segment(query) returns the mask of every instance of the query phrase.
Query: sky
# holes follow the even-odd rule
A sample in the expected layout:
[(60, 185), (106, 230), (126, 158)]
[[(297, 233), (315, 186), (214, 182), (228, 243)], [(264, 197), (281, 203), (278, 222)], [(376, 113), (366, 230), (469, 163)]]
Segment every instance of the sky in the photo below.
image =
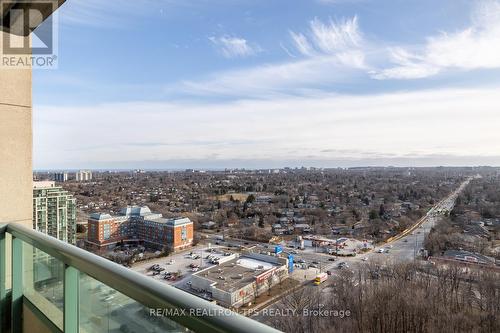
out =
[(272, 168), (290, 166), (340, 167), (359, 166), (431, 166), (500, 165), (500, 1), (477, 0), (175, 0), (68, 0), (58, 11), (58, 69), (33, 69), (34, 165), (35, 169), (95, 169)]

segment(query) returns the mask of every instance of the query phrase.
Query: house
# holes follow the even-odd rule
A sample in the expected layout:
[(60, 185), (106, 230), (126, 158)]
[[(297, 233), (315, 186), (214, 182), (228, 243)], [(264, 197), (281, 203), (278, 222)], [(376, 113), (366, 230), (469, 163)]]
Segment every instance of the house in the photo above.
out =
[(295, 224), (294, 227), (294, 232), (297, 233), (307, 233), (311, 232), (311, 227), (307, 224)]
[(215, 228), (216, 224), (214, 221), (211, 221), (203, 223), (201, 225), (203, 229), (211, 229)]
[(300, 216), (296, 216), (293, 218), (293, 222), (297, 224), (304, 224), (306, 222), (306, 218), (302, 216), (298, 217)]
[(271, 196), (257, 196), (255, 200), (255, 203), (258, 204), (268, 204), (272, 202), (273, 197)]

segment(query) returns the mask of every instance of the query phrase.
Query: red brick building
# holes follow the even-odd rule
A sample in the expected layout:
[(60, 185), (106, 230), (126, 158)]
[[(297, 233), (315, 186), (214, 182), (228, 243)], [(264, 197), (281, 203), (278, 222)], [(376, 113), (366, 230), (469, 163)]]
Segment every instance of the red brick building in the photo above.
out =
[(169, 219), (163, 218), (161, 214), (153, 213), (146, 207), (129, 206), (121, 210), (120, 215), (114, 217), (108, 214), (97, 213), (91, 214), (88, 223), (87, 245), (91, 248), (98, 250), (113, 248), (118, 242), (135, 242), (143, 244), (148, 247), (160, 249), (167, 247), (174, 251), (183, 249), (192, 245), (194, 234), (192, 221), (188, 218), (183, 218)]

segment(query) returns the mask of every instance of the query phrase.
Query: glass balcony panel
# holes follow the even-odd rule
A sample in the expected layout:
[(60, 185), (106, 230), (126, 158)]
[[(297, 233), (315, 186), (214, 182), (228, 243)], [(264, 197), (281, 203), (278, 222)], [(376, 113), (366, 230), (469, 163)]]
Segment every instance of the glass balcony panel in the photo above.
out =
[(9, 233), (5, 233), (5, 253), (0, 253), (0, 255), (3, 255), (5, 260), (5, 275), (6, 273), (5, 280), (5, 290), (10, 290), (12, 287), (12, 258), (11, 254), (12, 254), (11, 248), (12, 244), (12, 237)]
[(25, 297), (59, 328), (63, 330), (64, 292), (64, 264), (55, 258), (44, 252), (28, 244), (23, 243), (23, 292)]
[(81, 272), (80, 279), (79, 316), (80, 320), (80, 332), (93, 333), (124, 332), (124, 333), (171, 332), (190, 332), (187, 328), (183, 327), (171, 320), (165, 317), (152, 315), (150, 309), (121, 293)]

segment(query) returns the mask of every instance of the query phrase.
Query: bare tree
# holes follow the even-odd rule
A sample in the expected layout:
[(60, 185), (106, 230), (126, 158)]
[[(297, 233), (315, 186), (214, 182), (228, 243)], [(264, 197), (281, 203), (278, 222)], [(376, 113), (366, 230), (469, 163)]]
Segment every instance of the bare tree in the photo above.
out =
[(273, 283), (275, 274), (273, 273), (272, 272), (265, 280), (265, 282), (267, 290), (268, 296), (272, 295), (271, 294), (271, 290)]
[[(291, 316), (270, 318), (269, 324), (286, 332), (372, 332), (376, 333), (393, 332), (500, 332), (500, 273), (494, 271), (466, 270), (459, 266), (439, 268), (411, 263), (384, 267), (369, 264), (363, 267), (355, 274), (347, 272), (340, 275), (331, 287), (321, 290), (307, 287), (289, 294), (276, 305), (281, 309), (295, 310), (301, 313)], [(306, 310), (323, 309), (329, 311), (349, 310), (350, 316), (344, 318), (329, 316), (303, 315)]]

